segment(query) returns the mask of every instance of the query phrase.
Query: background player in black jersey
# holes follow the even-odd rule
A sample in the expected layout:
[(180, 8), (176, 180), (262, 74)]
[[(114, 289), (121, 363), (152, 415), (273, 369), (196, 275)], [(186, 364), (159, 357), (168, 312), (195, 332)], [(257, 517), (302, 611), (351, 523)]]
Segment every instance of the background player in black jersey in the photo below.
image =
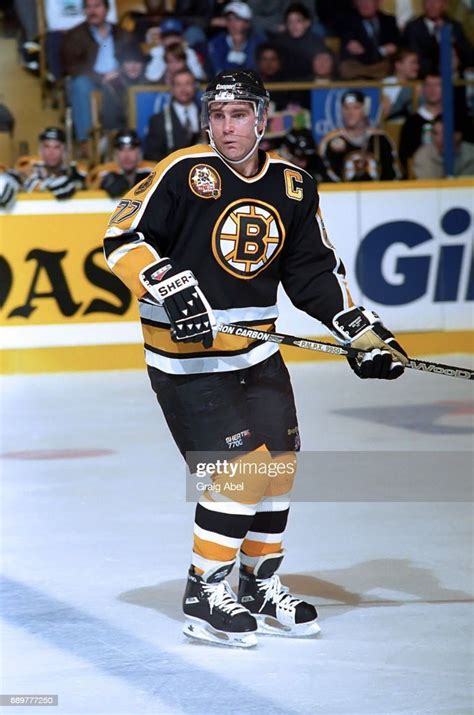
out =
[(87, 179), (87, 189), (102, 189), (112, 198), (120, 197), (151, 173), (154, 165), (150, 162), (143, 161), (140, 138), (134, 129), (123, 129), (116, 134), (113, 141), (114, 153), (114, 161), (97, 166), (89, 172)]
[[(256, 644), (256, 630), (284, 636), (311, 636), (319, 631), (315, 606), (289, 594), (276, 573), (284, 555), (282, 540), (288, 519), (290, 494), (299, 442), (297, 417), (290, 377), (275, 343), (213, 333), (214, 322), (243, 322), (260, 330), (271, 330), (278, 315), (276, 296), (280, 282), (295, 305), (324, 323), (341, 341), (368, 352), (361, 361), (349, 361), (358, 377), (392, 379), (402, 375), (407, 355), (374, 313), (354, 306), (346, 285), (343, 265), (324, 231), (314, 177), (276, 154), (258, 151), (266, 125), (269, 96), (260, 78), (252, 70), (220, 73), (207, 87), (202, 100), (202, 123), (209, 135), (209, 144), (178, 150), (155, 166), (154, 173), (125, 196), (111, 219), (104, 244), (108, 264), (138, 297), (149, 377), (177, 446), (197, 472), (203, 469), (192, 452), (210, 453), (203, 468), (214, 473), (212, 484), (202, 495), (196, 508), (191, 563), (183, 603), (186, 636), (244, 648)], [(239, 556), (240, 578), (237, 597), (225, 580)], [(226, 457), (225, 470), (211, 460), (216, 452)], [(237, 476), (229, 477), (228, 465), (235, 467)], [(244, 467), (264, 467), (263, 471), (248, 470)]]
[(336, 182), (345, 181), (393, 180), (399, 177), (398, 161), (396, 149), (387, 133), (380, 129), (370, 126), (366, 105), (367, 99), (363, 92), (356, 90), (349, 90), (342, 95), (341, 102), (341, 111), (343, 126), (330, 132), (323, 137), (320, 143), (319, 152), (326, 166), (329, 179)]

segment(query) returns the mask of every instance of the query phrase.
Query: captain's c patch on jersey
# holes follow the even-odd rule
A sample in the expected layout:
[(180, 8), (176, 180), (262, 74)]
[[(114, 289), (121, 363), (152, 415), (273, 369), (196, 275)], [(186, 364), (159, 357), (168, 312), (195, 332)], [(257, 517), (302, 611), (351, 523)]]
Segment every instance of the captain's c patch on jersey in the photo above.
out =
[(202, 198), (209, 199), (213, 198), (216, 199), (220, 197), (221, 193), (221, 178), (218, 172), (213, 168), (206, 164), (197, 164), (190, 170), (189, 177), (189, 185), (194, 194)]
[(253, 278), (266, 268), (282, 249), (285, 238), (285, 230), (279, 213), (272, 205), (252, 199), (242, 199), (229, 204), (219, 217), (214, 227), (212, 235), (212, 245), (213, 255), (222, 268), (234, 276), (243, 279), (249, 279)]

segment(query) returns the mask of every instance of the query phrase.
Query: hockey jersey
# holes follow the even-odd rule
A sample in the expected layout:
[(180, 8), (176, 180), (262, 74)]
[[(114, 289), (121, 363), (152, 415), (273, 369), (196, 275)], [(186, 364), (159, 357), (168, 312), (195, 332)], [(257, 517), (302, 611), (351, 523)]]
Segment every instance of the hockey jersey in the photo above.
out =
[(226, 163), (206, 144), (176, 151), (157, 164), (152, 173), (121, 200), (110, 220), (104, 243), (105, 256), (110, 267), (138, 298), (145, 345), (145, 359), (148, 364), (169, 373), (184, 374), (241, 369), (264, 360), (278, 349), (278, 345), (218, 333), (212, 348), (207, 349), (196, 343), (176, 343), (171, 340), (167, 313), (147, 295), (139, 279), (140, 270), (160, 257), (170, 257), (178, 268), (193, 271), (219, 323), (239, 322), (263, 330), (271, 330), (278, 316), (277, 289), (281, 282), (294, 304), (330, 327), (335, 314), (353, 304), (345, 280), (344, 268), (326, 234), (319, 209), (319, 201), (314, 178), (274, 153), (259, 152), (259, 172), (247, 179)]
[(319, 152), (326, 166), (328, 175), (331, 180), (336, 182), (386, 180), (393, 180), (399, 177), (398, 163), (396, 149), (388, 135), (384, 131), (374, 128), (368, 128), (358, 141), (350, 137), (344, 129), (334, 130), (324, 136), (319, 145)]
[(84, 189), (86, 180), (87, 170), (84, 165), (72, 162), (63, 165), (57, 169), (51, 170), (40, 157), (32, 156), (20, 156), (15, 165), (15, 174), (21, 183), (21, 190), (28, 192), (51, 191), (51, 183), (61, 177), (64, 179), (64, 184), (68, 185), (70, 194), (74, 193), (74, 191)]
[(91, 170), (87, 176), (86, 185), (88, 189), (92, 190), (103, 189), (113, 198), (122, 196), (136, 184), (148, 176), (154, 167), (154, 163), (146, 161), (140, 161), (134, 171), (126, 174), (117, 162), (110, 162), (98, 165)]

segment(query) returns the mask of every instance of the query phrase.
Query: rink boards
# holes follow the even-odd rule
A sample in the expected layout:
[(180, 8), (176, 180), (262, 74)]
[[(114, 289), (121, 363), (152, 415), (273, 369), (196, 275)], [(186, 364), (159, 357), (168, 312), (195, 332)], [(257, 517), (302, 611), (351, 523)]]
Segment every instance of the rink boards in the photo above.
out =
[[(20, 198), (11, 212), (0, 212), (1, 255), (0, 260), (0, 288), (2, 359), (2, 373), (137, 368), (143, 364), (142, 339), (135, 302), (122, 284), (106, 269), (100, 243), (109, 217), (118, 202), (105, 198), (103, 192), (82, 192), (75, 199), (61, 203), (48, 195)], [(404, 336), (404, 343), (411, 354), (474, 352), (472, 337), (474, 287), (473, 238), (474, 179), (458, 179), (441, 181), (375, 183), (321, 186), (321, 209), (328, 237), (345, 263), (354, 300), (379, 312), (388, 326)], [(302, 336), (328, 336), (322, 326), (293, 307), (282, 293), (278, 329)], [(314, 354), (289, 348), (287, 359), (315, 359)]]

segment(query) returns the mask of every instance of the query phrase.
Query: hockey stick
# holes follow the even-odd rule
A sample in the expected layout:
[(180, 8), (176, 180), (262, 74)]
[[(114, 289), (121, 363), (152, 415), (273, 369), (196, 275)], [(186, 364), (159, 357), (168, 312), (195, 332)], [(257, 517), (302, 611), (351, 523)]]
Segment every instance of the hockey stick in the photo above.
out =
[[(330, 343), (300, 338), (286, 334), (269, 332), (258, 330), (248, 326), (237, 324), (220, 324), (216, 327), (218, 332), (254, 339), (263, 342), (270, 342), (292, 346), (299, 348), (322, 352), (330, 354), (355, 358), (362, 358), (365, 353), (349, 346), (345, 347)], [(469, 380), (474, 380), (474, 370), (447, 365), (428, 361), (410, 358), (404, 367), (424, 372)]]

